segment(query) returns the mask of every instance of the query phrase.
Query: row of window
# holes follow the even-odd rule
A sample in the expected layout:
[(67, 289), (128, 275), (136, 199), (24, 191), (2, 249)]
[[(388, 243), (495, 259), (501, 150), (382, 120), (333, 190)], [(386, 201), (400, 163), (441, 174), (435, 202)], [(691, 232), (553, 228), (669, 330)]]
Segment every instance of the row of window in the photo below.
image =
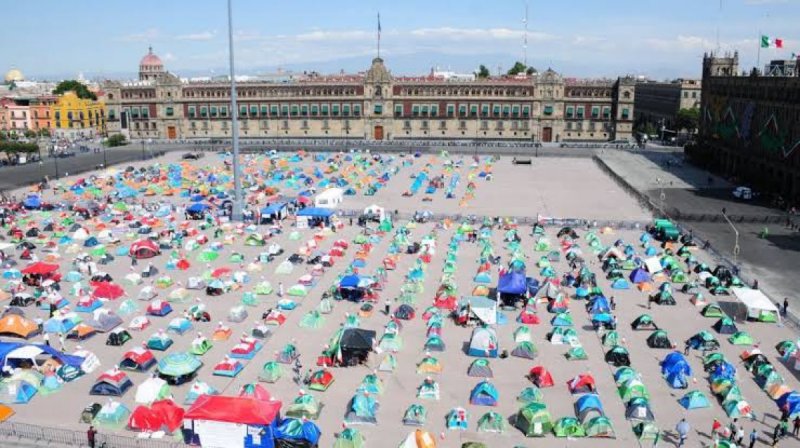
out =
[[(510, 121), (507, 128), (505, 121), (494, 121), (494, 130), (502, 131), (508, 129), (513, 131), (520, 130), (529, 130), (529, 121)], [(421, 120), (419, 128), (423, 130), (429, 130), (431, 126), (428, 120)], [(479, 129), (482, 130), (489, 130), (490, 126), (489, 121), (481, 121)], [(442, 120), (438, 122), (438, 130), (447, 130), (447, 121)], [(405, 120), (403, 126), (403, 130), (410, 130), (412, 127), (412, 120)], [(461, 120), (458, 124), (458, 130), (467, 130), (467, 121)]]
[[(485, 117), (506, 118), (510, 117), (517, 118), (528, 118), (530, 115), (530, 106), (526, 105), (492, 105), (484, 104), (480, 106), (480, 116)], [(439, 105), (435, 104), (430, 105), (426, 104), (413, 104), (411, 107), (411, 117), (439, 117)], [(458, 117), (465, 117), (469, 116), (474, 117), (478, 117), (479, 105), (474, 104), (469, 106), (463, 104), (458, 106)], [(452, 117), (456, 117), (456, 106), (448, 103), (443, 116)], [(407, 116), (404, 112), (404, 105), (397, 104), (395, 107), (395, 117), (400, 117)], [(545, 106), (546, 114), (552, 114), (552, 106)]]
[[(570, 119), (574, 118), (581, 119), (585, 118), (585, 106), (579, 106), (575, 107), (573, 106), (567, 106), (565, 109), (565, 118)], [(600, 106), (591, 106), (591, 119), (600, 119), (601, 108)], [(609, 119), (611, 115), (611, 108), (607, 106), (602, 107), (602, 119)]]
[[(241, 105), (239, 111), (239, 117), (246, 118), (273, 117), (295, 117), (300, 116), (304, 117), (331, 116), (357, 117), (361, 116), (362, 109), (360, 104), (324, 104), (280, 105)], [(228, 118), (229, 106), (187, 106), (188, 118)], [(382, 105), (377, 104), (374, 109), (374, 113), (379, 116), (382, 112)], [(171, 108), (167, 108), (167, 115), (171, 117)]]
[[(200, 122), (199, 126), (197, 122), (190, 122), (190, 130), (195, 131), (199, 128), (203, 130), (209, 130), (208, 122)], [(277, 120), (276, 122), (278, 127), (283, 130), (290, 128), (290, 120)], [(270, 121), (268, 120), (259, 121), (258, 128), (262, 130), (270, 130)], [(308, 120), (302, 120), (299, 128), (306, 130), (310, 129), (310, 124)], [(324, 130), (330, 130), (330, 121), (326, 119), (322, 121), (321, 128)], [(350, 130), (352, 128), (349, 120), (344, 120), (341, 127), (346, 130)], [(250, 129), (250, 125), (246, 122), (241, 123), (241, 130), (245, 131)], [(221, 124), (221, 129), (226, 131), (229, 127), (229, 122), (223, 121)]]

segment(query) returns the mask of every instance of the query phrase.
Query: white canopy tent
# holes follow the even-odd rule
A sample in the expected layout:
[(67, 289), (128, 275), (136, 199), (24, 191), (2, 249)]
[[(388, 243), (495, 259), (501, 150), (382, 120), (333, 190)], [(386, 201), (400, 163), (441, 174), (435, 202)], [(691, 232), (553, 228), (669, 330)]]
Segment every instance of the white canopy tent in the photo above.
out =
[[(760, 290), (755, 289), (734, 287), (730, 289), (734, 295), (746, 309), (746, 317), (750, 319), (762, 321), (777, 321), (779, 313), (778, 307)], [(764, 319), (772, 315), (773, 319)]]
[(385, 208), (379, 206), (375, 204), (369, 206), (364, 209), (363, 213), (369, 215), (374, 215), (378, 217), (381, 222), (385, 219)]
[(340, 188), (329, 188), (318, 194), (315, 199), (315, 206), (322, 208), (336, 208), (343, 202), (344, 190)]

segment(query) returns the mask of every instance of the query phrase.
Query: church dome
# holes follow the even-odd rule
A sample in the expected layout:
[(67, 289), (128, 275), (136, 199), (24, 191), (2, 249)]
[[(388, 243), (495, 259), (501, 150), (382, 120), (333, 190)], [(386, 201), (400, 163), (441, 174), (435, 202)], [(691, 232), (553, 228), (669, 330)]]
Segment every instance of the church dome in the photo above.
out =
[(6, 73), (4, 78), (5, 82), (9, 83), (13, 82), (22, 81), (25, 79), (23, 73), (19, 70), (15, 68), (12, 68)]
[(141, 59), (140, 63), (140, 67), (163, 67), (163, 63), (159, 57), (153, 53), (151, 46), (148, 53)]

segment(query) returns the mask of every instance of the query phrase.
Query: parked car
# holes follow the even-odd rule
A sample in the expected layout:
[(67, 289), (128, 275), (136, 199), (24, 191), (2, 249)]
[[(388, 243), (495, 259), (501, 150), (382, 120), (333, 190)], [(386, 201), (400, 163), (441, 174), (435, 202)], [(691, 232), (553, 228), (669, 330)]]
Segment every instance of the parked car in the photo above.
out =
[(752, 189), (743, 186), (739, 186), (734, 189), (732, 193), (735, 198), (745, 200), (751, 200), (756, 197), (756, 193), (752, 191)]

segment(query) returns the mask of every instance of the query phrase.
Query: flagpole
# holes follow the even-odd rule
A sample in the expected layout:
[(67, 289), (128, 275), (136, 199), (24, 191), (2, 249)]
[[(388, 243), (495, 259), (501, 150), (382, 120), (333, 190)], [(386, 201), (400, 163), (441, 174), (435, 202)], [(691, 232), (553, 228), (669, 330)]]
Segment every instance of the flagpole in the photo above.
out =
[(377, 17), (378, 21), (377, 36), (377, 57), (380, 58), (380, 49), (381, 31), (380, 18), (380, 14), (378, 11), (378, 15)]
[(760, 70), (760, 56), (762, 44), (762, 36), (760, 31), (759, 30), (757, 42), (758, 47), (757, 54), (757, 59), (756, 70)]

